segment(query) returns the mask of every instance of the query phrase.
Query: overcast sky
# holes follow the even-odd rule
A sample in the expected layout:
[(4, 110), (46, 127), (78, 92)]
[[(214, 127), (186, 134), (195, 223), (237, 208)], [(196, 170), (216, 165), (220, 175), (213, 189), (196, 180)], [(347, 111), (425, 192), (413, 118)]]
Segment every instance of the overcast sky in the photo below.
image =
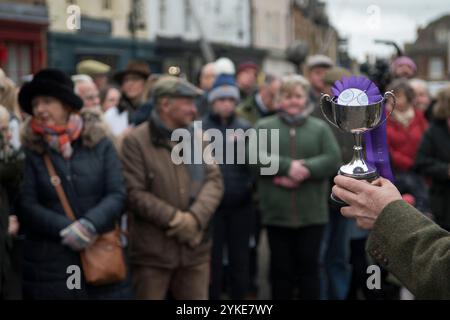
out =
[(327, 4), (327, 9), (332, 25), (339, 31), (340, 35), (348, 38), (350, 55), (360, 61), (364, 61), (367, 53), (373, 54), (377, 56), (388, 56), (394, 52), (392, 47), (379, 44), (374, 44), (373, 40), (377, 39), (392, 40), (397, 42), (403, 50), (404, 42), (413, 42), (416, 38), (418, 26), (422, 27), (439, 17), (446, 14), (450, 14), (450, 0), (342, 0), (324, 0)]

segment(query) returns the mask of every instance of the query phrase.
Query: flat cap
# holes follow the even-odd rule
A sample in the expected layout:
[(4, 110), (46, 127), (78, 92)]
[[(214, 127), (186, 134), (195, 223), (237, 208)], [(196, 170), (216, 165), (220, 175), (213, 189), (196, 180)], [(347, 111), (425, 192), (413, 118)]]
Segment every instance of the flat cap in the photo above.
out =
[(78, 75), (79, 74), (96, 75), (100, 75), (109, 73), (111, 69), (112, 68), (108, 65), (103, 63), (95, 60), (84, 60), (80, 62), (79, 62), (76, 67)]
[(317, 67), (333, 67), (334, 65), (333, 61), (328, 57), (324, 55), (311, 55), (313, 56), (309, 56), (306, 61), (306, 66), (309, 70), (310, 69)]
[(172, 76), (162, 76), (155, 84), (153, 90), (153, 94), (154, 98), (165, 96), (174, 97), (190, 97), (194, 98), (203, 94), (203, 91), (184, 79)]

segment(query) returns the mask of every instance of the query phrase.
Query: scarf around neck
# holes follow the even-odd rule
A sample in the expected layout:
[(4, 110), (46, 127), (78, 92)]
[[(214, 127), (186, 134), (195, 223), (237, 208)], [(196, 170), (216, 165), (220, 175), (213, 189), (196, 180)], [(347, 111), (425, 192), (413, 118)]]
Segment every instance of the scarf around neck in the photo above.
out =
[(70, 159), (73, 153), (73, 148), (71, 143), (80, 137), (83, 126), (83, 121), (80, 115), (72, 112), (67, 123), (63, 125), (46, 125), (40, 122), (35, 118), (33, 117), (30, 123), (33, 132), (43, 137), (50, 148), (60, 153), (65, 160)]
[[(201, 164), (195, 164), (193, 160), (194, 156), (194, 139), (200, 138), (195, 136), (196, 132), (194, 129), (194, 125), (190, 125), (190, 126), (186, 128), (190, 133), (191, 139), (190, 144), (191, 158), (189, 163), (183, 163), (186, 167), (188, 172), (191, 179), (191, 187), (190, 185), (191, 193), (191, 197), (190, 201), (193, 202), (196, 198), (202, 187), (204, 183), (205, 177), (205, 172), (204, 161), (202, 160)], [(154, 109), (151, 113), (150, 120), (152, 123), (161, 134), (171, 142), (171, 138), (173, 130), (170, 129), (164, 124), (156, 110)], [(188, 142), (183, 140), (184, 143)]]
[(291, 115), (282, 110), (278, 110), (278, 114), (283, 121), (290, 126), (299, 126), (304, 124), (309, 115), (313, 112), (314, 108), (314, 106), (312, 103), (308, 104), (305, 110), (304, 110), (300, 113), (295, 115)]
[(408, 127), (414, 118), (415, 114), (415, 112), (414, 108), (410, 108), (405, 111), (400, 111), (397, 109), (394, 110), (392, 114), (394, 120), (401, 124), (402, 126), (407, 127)]

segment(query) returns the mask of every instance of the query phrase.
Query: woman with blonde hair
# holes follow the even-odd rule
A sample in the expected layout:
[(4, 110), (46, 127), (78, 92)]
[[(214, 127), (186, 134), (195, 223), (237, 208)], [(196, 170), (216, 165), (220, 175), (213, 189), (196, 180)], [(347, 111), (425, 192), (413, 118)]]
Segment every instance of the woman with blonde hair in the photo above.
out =
[(431, 178), (432, 184), (429, 191), (431, 210), (437, 224), (448, 231), (450, 231), (450, 85), (440, 91), (437, 96), (437, 101), (433, 113), (434, 118), (423, 137), (417, 153), (415, 167), (420, 173), (427, 177)]
[[(256, 129), (279, 130), (279, 148), (277, 153), (273, 150), (259, 150), (261, 158), (267, 157), (264, 153), (270, 154), (279, 164), (279, 170), (274, 176), (260, 175), (258, 182), (258, 188), (263, 225), (266, 226), (271, 254), (271, 273), (272, 295), (273, 299), (319, 299), (319, 256), (325, 225), (328, 221), (329, 180), (331, 176), (335, 175), (341, 162), (340, 150), (331, 129), (323, 120), (310, 116), (315, 105), (308, 102), (309, 82), (300, 75), (293, 75), (283, 78), (278, 100), (279, 113), (262, 119), (256, 125)], [(269, 140), (266, 145), (273, 146)]]

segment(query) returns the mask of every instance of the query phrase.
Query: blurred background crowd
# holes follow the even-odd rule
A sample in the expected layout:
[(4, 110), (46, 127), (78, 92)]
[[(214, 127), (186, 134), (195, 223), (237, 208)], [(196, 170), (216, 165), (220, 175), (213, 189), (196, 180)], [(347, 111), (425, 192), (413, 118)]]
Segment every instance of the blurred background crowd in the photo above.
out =
[[(417, 40), (401, 49), (394, 41), (379, 41), (393, 49), (389, 57), (369, 57), (363, 64), (349, 57), (347, 42), (329, 22), (324, 3), (319, 1), (81, 1), (0, 1), (0, 297), (4, 299), (275, 299), (409, 299), (413, 298), (392, 275), (382, 269), (381, 289), (367, 288), (367, 267), (373, 263), (364, 250), (368, 234), (328, 203), (333, 178), (341, 165), (352, 160), (353, 138), (325, 122), (318, 102), (322, 93), (331, 94), (332, 84), (344, 76), (359, 74), (370, 78), (382, 91), (393, 90), (398, 104), (387, 122), (388, 151), (397, 187), (405, 200), (450, 232), (450, 81), (450, 15), (442, 16), (417, 31)], [(259, 176), (258, 165), (222, 163), (215, 165), (176, 165), (170, 160), (171, 134), (176, 128), (188, 128), (194, 120), (202, 120), (203, 129), (280, 129), (278, 160), (281, 168), (275, 176)], [(119, 224), (128, 273), (124, 279), (99, 286), (83, 282), (83, 290), (68, 290), (66, 268), (80, 263), (79, 251), (87, 249), (101, 236)], [(71, 222), (49, 177), (43, 155), (49, 154), (77, 220)], [(76, 11), (66, 10), (71, 4), (81, 8), (80, 20), (67, 21)], [(236, 135), (232, 144), (246, 138)]]

